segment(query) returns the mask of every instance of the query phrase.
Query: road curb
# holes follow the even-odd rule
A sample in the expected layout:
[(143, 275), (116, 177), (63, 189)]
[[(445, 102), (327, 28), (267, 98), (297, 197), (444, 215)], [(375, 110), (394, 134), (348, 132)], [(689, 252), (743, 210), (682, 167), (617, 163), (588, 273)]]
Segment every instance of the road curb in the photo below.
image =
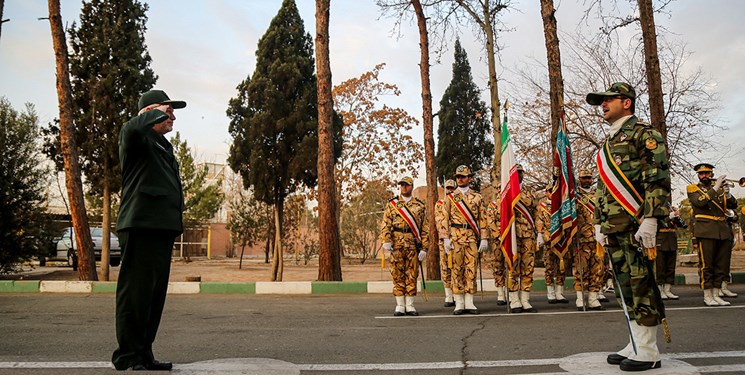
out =
[[(392, 294), (392, 281), (346, 282), (329, 282), (313, 281), (301, 282), (293, 281), (291, 282), (170, 282), (168, 288), (168, 294), (282, 294), (286, 295), (307, 294)], [(49, 281), (27, 280), (0, 280), (0, 293), (43, 293), (48, 294), (71, 293), (116, 293), (116, 282), (94, 281)], [(675, 285), (698, 285), (700, 280), (698, 274), (694, 273), (676, 274), (675, 279)], [(438, 280), (426, 281), (427, 291), (431, 293), (443, 293), (443, 284)], [(540, 292), (546, 291), (545, 279), (536, 277), (533, 282), (533, 291)], [(493, 279), (482, 279), (485, 292), (492, 292), (496, 291)], [(734, 272), (731, 280), (736, 284), (745, 283), (745, 272)], [(565, 290), (571, 289), (573, 284), (573, 278), (568, 276), (565, 280)], [(421, 281), (418, 285), (418, 291), (422, 291)]]

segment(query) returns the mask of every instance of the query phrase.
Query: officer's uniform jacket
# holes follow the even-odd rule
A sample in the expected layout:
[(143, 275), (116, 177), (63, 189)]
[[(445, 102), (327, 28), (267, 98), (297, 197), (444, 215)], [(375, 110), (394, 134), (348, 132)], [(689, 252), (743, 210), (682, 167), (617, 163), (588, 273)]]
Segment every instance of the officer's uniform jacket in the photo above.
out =
[[(389, 200), (385, 208), (380, 238), (383, 243), (392, 243), (394, 248), (401, 247), (412, 248), (416, 246), (416, 242), (415, 237), (409, 225), (401, 216)], [(426, 213), (426, 206), (424, 202), (417, 198), (412, 197), (407, 203), (404, 199), (397, 196), (393, 199), (397, 200), (396, 206), (400, 207), (406, 207), (415, 219), (417, 225), (421, 233), (422, 241), (422, 249), (426, 250), (428, 247), (428, 229), (425, 221)]]
[(539, 202), (537, 212), (536, 229), (537, 233), (541, 233), (545, 242), (548, 243), (550, 239), (551, 203), (551, 199), (544, 196)]
[[(669, 210), (666, 205), (670, 195), (670, 183), (669, 166), (666, 154), (666, 147), (660, 133), (655, 130), (647, 123), (640, 122), (636, 116), (632, 116), (623, 123), (618, 132), (610, 137), (608, 141), (613, 160), (641, 196), (643, 201), (641, 206), (639, 218), (648, 217), (662, 218), (667, 217)], [(595, 211), (594, 224), (601, 224), (601, 232), (608, 234), (636, 230), (637, 222), (609, 192), (602, 179), (598, 180), (595, 198)]]
[(494, 240), (495, 243), (499, 241), (501, 237), (500, 224), (500, 217), (499, 206), (497, 202), (492, 201), (487, 204), (486, 209), (486, 219), (487, 225), (491, 239)]
[(593, 225), (594, 217), (594, 191), (586, 192), (581, 188), (577, 188), (577, 233), (575, 237), (580, 243), (591, 242), (595, 242), (594, 223)]
[(184, 202), (178, 164), (173, 152), (173, 146), (164, 136), (152, 130), (153, 126), (167, 119), (168, 115), (159, 110), (150, 110), (133, 118), (121, 128), (119, 140), (119, 153), (122, 178), (122, 199), (117, 224), (117, 231), (126, 230), (130, 228), (141, 228), (172, 231), (178, 233), (183, 233), (182, 213), (184, 209)]
[(523, 214), (516, 209), (515, 212), (515, 218), (516, 238), (536, 238), (536, 228), (538, 201), (534, 192), (534, 191), (522, 185), (520, 195), (521, 195), (520, 200), (525, 206), (533, 219), (533, 223), (531, 224), (529, 219), (523, 216)]
[(485, 210), (483, 206), (481, 194), (469, 188), (466, 194), (461, 193), (460, 189), (456, 188), (452, 195), (455, 202), (464, 201), (474, 216), (476, 224), (479, 228), (481, 238), (477, 238), (475, 233), (468, 225), (467, 220), (447, 195), (444, 200), (444, 216), (445, 218), (438, 229), (438, 233), (449, 233), (449, 237), (453, 243), (462, 243), (475, 242), (489, 238), (489, 233), (486, 218)]
[(700, 183), (688, 185), (687, 190), (689, 200), (693, 210), (693, 220), (694, 224), (693, 233), (696, 238), (706, 238), (722, 240), (727, 240), (732, 239), (732, 232), (723, 210), (737, 208), (737, 200), (731, 195), (723, 193), (723, 189), (715, 190), (711, 186), (707, 187)]
[(441, 232), (439, 230), (448, 228), (446, 221), (445, 223), (446, 218), (445, 213), (445, 199), (449, 199), (446, 197), (437, 201), (435, 205), (435, 214), (434, 216), (435, 220), (436, 228), (438, 232), (438, 238), (441, 239), (449, 236), (449, 231)]

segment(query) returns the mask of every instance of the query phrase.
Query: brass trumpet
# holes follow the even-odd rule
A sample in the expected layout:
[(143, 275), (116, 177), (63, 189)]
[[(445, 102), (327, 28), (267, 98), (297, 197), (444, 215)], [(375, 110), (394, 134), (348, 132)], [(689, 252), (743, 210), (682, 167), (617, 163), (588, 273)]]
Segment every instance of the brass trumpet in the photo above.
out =
[(733, 183), (733, 187), (735, 182), (736, 183), (741, 187), (745, 187), (745, 177), (741, 177), (739, 180), (729, 179), (725, 179), (725, 181)]

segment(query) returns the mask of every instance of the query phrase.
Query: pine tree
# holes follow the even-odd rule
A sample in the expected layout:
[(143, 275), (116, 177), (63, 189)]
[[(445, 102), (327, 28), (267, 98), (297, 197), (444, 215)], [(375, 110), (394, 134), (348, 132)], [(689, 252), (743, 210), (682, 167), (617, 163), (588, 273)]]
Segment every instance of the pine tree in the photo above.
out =
[(493, 143), (488, 137), (491, 129), (485, 103), (480, 98), (480, 91), (473, 81), (466, 53), (461, 46), (459, 40), (455, 42), (455, 60), (453, 64), (453, 77), (440, 102), (438, 137), (438, 147), (436, 159), (438, 177), (452, 178), (457, 166), (463, 164), (469, 166), (473, 172), (477, 172), (485, 168), (490, 164), (493, 154)]
[[(107, 239), (111, 218), (111, 196), (121, 189), (121, 174), (118, 155), (118, 138), (121, 127), (126, 121), (137, 114), (137, 104), (140, 94), (152, 88), (157, 79), (150, 66), (151, 59), (148, 53), (144, 38), (147, 18), (146, 13), (148, 6), (136, 0), (94, 0), (84, 3), (81, 13), (79, 27), (75, 22), (69, 31), (72, 52), (70, 58), (74, 112), (75, 135), (80, 151), (83, 169), (90, 192), (103, 198), (102, 228)], [(108, 281), (108, 262), (101, 261), (103, 279)], [(104, 241), (102, 248), (102, 259), (108, 259), (109, 249), (108, 242)]]
[[(303, 22), (293, 0), (284, 0), (282, 6), (258, 44), (256, 55), (256, 66), (252, 76), (239, 84), (237, 97), (230, 100), (227, 113), (231, 120), (229, 130), (233, 139), (230, 151), (229, 162), (232, 169), (241, 174), (245, 188), (251, 187), (256, 199), (275, 207), (275, 246), (271, 280), (282, 281), (281, 223), (285, 198), (302, 186), (314, 187), (317, 182), (318, 127), (317, 91), (311, 34), (305, 32)], [(334, 115), (334, 158), (338, 157), (341, 151), (341, 117)]]

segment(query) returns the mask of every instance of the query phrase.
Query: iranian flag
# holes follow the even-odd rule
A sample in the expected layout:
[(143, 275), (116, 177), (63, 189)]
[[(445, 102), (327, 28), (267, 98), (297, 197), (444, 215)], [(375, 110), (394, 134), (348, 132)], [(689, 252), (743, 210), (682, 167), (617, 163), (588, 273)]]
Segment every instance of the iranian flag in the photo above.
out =
[(500, 208), (500, 232), (501, 248), (510, 271), (513, 269), (513, 263), (517, 254), (515, 224), (515, 207), (520, 198), (520, 184), (516, 166), (516, 161), (507, 126), (507, 112), (508, 105), (506, 102), (505, 107), (505, 113), (502, 127), (501, 154), (501, 188), (499, 200)]

